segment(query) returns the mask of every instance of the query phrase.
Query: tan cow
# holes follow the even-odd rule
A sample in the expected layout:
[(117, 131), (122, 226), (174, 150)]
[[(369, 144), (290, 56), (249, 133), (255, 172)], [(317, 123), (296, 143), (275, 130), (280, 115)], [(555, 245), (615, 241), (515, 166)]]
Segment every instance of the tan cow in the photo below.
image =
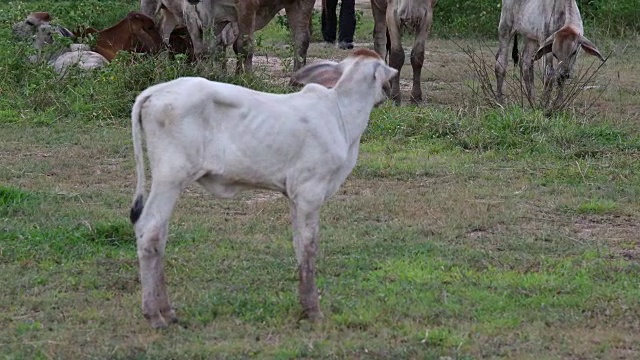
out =
[[(398, 70), (398, 74), (391, 82), (391, 97), (398, 106), (401, 101), (399, 85), (400, 71), (404, 63), (405, 57), (404, 49), (402, 45), (402, 34), (405, 29), (415, 34), (414, 44), (411, 53), (410, 59), (413, 70), (413, 85), (411, 93), (411, 102), (417, 103), (422, 101), (421, 72), (424, 61), (425, 46), (432, 22), (433, 10), (437, 0), (371, 0), (372, 11), (374, 18), (374, 48), (377, 53), (386, 58), (386, 52), (389, 51), (389, 65)], [(390, 45), (386, 44), (389, 39)]]

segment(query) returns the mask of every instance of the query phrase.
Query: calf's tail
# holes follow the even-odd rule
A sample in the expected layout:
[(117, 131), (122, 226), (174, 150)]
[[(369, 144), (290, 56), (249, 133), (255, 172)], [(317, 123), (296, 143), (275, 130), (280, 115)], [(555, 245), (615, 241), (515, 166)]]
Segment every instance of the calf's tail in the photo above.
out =
[(150, 94), (144, 97), (138, 97), (133, 105), (131, 117), (132, 121), (132, 135), (137, 177), (137, 183), (132, 206), (130, 212), (130, 220), (134, 225), (141, 215), (144, 207), (145, 177), (145, 168), (142, 141), (142, 109), (145, 103), (150, 98)]

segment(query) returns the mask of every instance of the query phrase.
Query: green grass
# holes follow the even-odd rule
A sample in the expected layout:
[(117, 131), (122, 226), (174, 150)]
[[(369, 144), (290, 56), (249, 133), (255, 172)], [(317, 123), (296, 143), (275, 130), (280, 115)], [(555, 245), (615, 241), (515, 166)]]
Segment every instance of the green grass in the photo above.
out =
[[(318, 280), (325, 320), (317, 326), (298, 320), (297, 278), (287, 201), (280, 195), (246, 192), (231, 200), (216, 200), (195, 185), (186, 190), (172, 215), (165, 263), (170, 294), (181, 322), (162, 331), (150, 330), (141, 312), (135, 240), (128, 216), (135, 180), (128, 114), (135, 94), (150, 85), (180, 76), (196, 74), (265, 91), (286, 92), (292, 88), (271, 84), (271, 73), (235, 78), (206, 63), (193, 68), (179, 61), (125, 54), (103, 71), (57, 81), (49, 68), (30, 65), (23, 61), (28, 51), (12, 43), (5, 25), (0, 41), (0, 165), (0, 354), (7, 359), (234, 359), (238, 358), (407, 359), (606, 359), (639, 357), (640, 282), (638, 230), (640, 179), (639, 93), (635, 90), (637, 45), (611, 37), (606, 43), (617, 52), (600, 80), (619, 78), (585, 117), (579, 103), (554, 117), (512, 106), (490, 110), (455, 86), (473, 76), (456, 59), (464, 58), (457, 47), (442, 40), (429, 41), (427, 105), (395, 107), (388, 103), (373, 111), (356, 168), (342, 188), (322, 209)], [(112, 1), (98, 3), (105, 16), (62, 1), (55, 8), (64, 24), (87, 15), (92, 22), (107, 23), (136, 4)], [(287, 29), (275, 21), (263, 30), (260, 51), (276, 56), (286, 55)], [(52, 3), (41, 1), (0, 7), (0, 21), (6, 25), (25, 13)], [(328, 57), (339, 58), (345, 53), (323, 48)]]

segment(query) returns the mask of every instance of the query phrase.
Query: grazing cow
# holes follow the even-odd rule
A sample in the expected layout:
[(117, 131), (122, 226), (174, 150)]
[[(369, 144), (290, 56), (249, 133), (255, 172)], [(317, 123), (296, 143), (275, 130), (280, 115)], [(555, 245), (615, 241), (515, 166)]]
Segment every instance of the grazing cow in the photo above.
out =
[(51, 15), (47, 12), (34, 12), (29, 14), (25, 20), (14, 24), (12, 30), (15, 37), (20, 40), (32, 40), (36, 33), (39, 26), (45, 24), (49, 25), (49, 31), (57, 34), (63, 37), (74, 37), (73, 33), (67, 29), (59, 25), (50, 25)]
[(78, 33), (78, 37), (85, 37), (89, 34), (96, 33), (97, 41), (93, 50), (99, 53), (110, 61), (114, 59), (119, 51), (130, 51), (150, 53), (158, 53), (162, 48), (162, 40), (155, 27), (155, 23), (152, 18), (138, 12), (130, 12), (126, 17), (115, 25), (106, 29), (100, 31), (90, 28), (83, 30)]
[(421, 77), (421, 72), (424, 61), (425, 44), (432, 24), (433, 10), (437, 0), (371, 0), (372, 11), (374, 19), (374, 50), (382, 56), (389, 52), (389, 65), (398, 70), (398, 76), (391, 83), (391, 97), (398, 106), (401, 101), (399, 82), (401, 69), (404, 64), (405, 56), (402, 40), (402, 32), (407, 29), (415, 34), (414, 43), (411, 53), (410, 59), (413, 71), (413, 84), (410, 101), (414, 103), (422, 102)]
[[(165, 37), (171, 24), (178, 23), (183, 19), (189, 29), (193, 43), (194, 51), (197, 56), (214, 51), (216, 44), (222, 44), (224, 49), (228, 44), (233, 43), (234, 52), (240, 56), (236, 66), (236, 73), (252, 71), (253, 43), (253, 32), (264, 28), (275, 16), (280, 10), (285, 9), (294, 40), (294, 71), (305, 65), (310, 38), (309, 26), (315, 0), (141, 0), (141, 8), (143, 12), (155, 12), (162, 8), (163, 19), (161, 27)], [(184, 17), (180, 18), (178, 9), (182, 6)]]
[[(499, 33), (499, 46), (496, 56), (495, 72), (497, 79), (497, 94), (499, 102), (503, 102), (503, 84), (507, 67), (509, 42), (517, 33), (524, 36), (524, 46), (522, 58), (520, 62), (522, 75), (529, 100), (534, 99), (533, 72), (533, 62), (544, 56), (545, 61), (543, 98), (548, 101), (555, 79), (558, 86), (558, 99), (562, 100), (562, 90), (564, 82), (569, 78), (576, 59), (576, 55), (580, 47), (589, 54), (595, 56), (604, 61), (600, 52), (590, 40), (583, 36), (583, 25), (580, 13), (575, 0), (531, 0), (527, 1), (513, 0), (502, 0), (501, 18), (498, 29)], [(556, 76), (553, 64), (554, 56), (558, 61), (558, 72)], [(517, 55), (517, 44), (515, 39), (513, 52)], [(517, 57), (512, 55), (516, 61)]]
[[(283, 193), (289, 200), (293, 229), (293, 239), (299, 274), (299, 294), (304, 316), (314, 321), (322, 318), (315, 280), (315, 258), (318, 246), (320, 208), (341, 186), (356, 164), (361, 136), (366, 128), (373, 107), (384, 100), (383, 84), (398, 73), (371, 50), (359, 49), (340, 63), (324, 61), (304, 67), (292, 76), (297, 82), (307, 84), (301, 91), (290, 94), (273, 94), (255, 91), (239, 86), (190, 77), (178, 79), (148, 88), (137, 97), (132, 110), (132, 133), (137, 175), (137, 184), (130, 216), (135, 228), (142, 289), (142, 312), (153, 327), (163, 327), (177, 319), (167, 294), (163, 264), (170, 215), (181, 192), (191, 183), (197, 182), (215, 196), (227, 198), (242, 190), (256, 188), (272, 190)], [(143, 198), (145, 190), (144, 157), (142, 145), (143, 131), (145, 136), (152, 178), (151, 191), (145, 203)]]

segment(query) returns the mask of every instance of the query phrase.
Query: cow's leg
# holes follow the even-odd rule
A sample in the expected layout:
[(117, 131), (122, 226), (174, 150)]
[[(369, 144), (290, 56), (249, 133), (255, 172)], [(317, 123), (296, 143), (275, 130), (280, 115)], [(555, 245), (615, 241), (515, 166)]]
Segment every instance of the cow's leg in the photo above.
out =
[(189, 33), (192, 41), (193, 49), (195, 57), (199, 58), (208, 51), (207, 50), (203, 37), (203, 29), (198, 25), (200, 21), (196, 12), (196, 6), (191, 5), (185, 0), (183, 9), (184, 19)]
[(411, 95), (411, 102), (418, 103), (422, 101), (421, 76), (421, 72), (424, 62), (424, 54), (426, 41), (428, 37), (433, 17), (433, 12), (431, 7), (429, 7), (425, 16), (422, 18), (419, 29), (416, 29), (416, 33), (410, 59), (413, 71), (413, 83)]
[(389, 64), (390, 66), (398, 71), (397, 75), (391, 80), (391, 98), (395, 103), (396, 105), (400, 105), (401, 101), (400, 86), (400, 73), (405, 60), (405, 55), (402, 40), (400, 25), (395, 18), (395, 13), (392, 9), (392, 7), (388, 7), (386, 17), (387, 27), (389, 34), (391, 45), (390, 49)]
[(421, 72), (424, 60), (425, 41), (421, 41), (417, 39), (416, 40), (412, 49), (410, 59), (413, 71), (413, 82), (410, 101), (416, 104), (422, 101), (421, 76)]
[(319, 307), (319, 297), (317, 288), (315, 282), (315, 259), (318, 247), (319, 227), (319, 220), (320, 208), (322, 204), (322, 199), (316, 191), (317, 187), (306, 189), (310, 191), (301, 191), (299, 195), (291, 198), (290, 203), (291, 213), (293, 228), (293, 242), (298, 266), (299, 276), (299, 298), (303, 311), (303, 316), (312, 321), (317, 321), (322, 319), (323, 315)]
[(255, 27), (256, 17), (255, 8), (246, 6), (244, 7), (238, 7), (238, 16), (239, 20), (238, 25), (238, 36), (233, 45), (233, 48), (236, 55), (236, 76), (244, 72), (251, 72), (252, 68), (253, 46), (253, 34)]
[(374, 49), (380, 56), (386, 60), (387, 36), (386, 11), (386, 1), (383, 1), (385, 7), (383, 8), (378, 7), (378, 2), (375, 0), (371, 0), (371, 5), (374, 21)]
[(511, 26), (504, 21), (500, 21), (498, 32), (499, 34), (499, 46), (496, 54), (495, 73), (497, 81), (497, 86), (496, 93), (498, 102), (503, 104), (504, 100), (503, 86), (508, 62), (508, 47), (513, 34), (511, 30)]
[(140, 12), (154, 19), (157, 12), (161, 4), (161, 0), (141, 0), (140, 5)]
[(163, 9), (161, 10), (160, 31), (161, 35), (164, 43), (168, 45), (169, 43), (170, 36), (172, 32), (178, 23), (178, 20), (174, 14), (167, 10)]
[(306, 64), (306, 58), (310, 40), (309, 24), (312, 14), (314, 2), (312, 1), (294, 1), (284, 7), (287, 15), (288, 23), (294, 38), (294, 66), (293, 70), (296, 71)]
[(537, 49), (537, 44), (533, 41), (525, 38), (522, 60), (522, 65), (521, 69), (522, 73), (522, 79), (525, 85), (526, 93), (530, 104), (533, 104), (535, 100), (534, 67), (533, 65), (534, 57), (535, 53)]
[(555, 72), (553, 64), (553, 55), (551, 52), (546, 54), (543, 58), (544, 66), (544, 83), (542, 103), (545, 108), (546, 108), (550, 100), (553, 87), (553, 83), (555, 78)]
[[(388, 57), (390, 42), (387, 28), (386, 17), (386, 0), (380, 3), (375, 0), (371, 0), (371, 6), (374, 19), (374, 31), (373, 35), (374, 39), (374, 49), (385, 61), (388, 61)], [(388, 97), (391, 97), (391, 91), (388, 83), (383, 84), (383, 90)]]
[(163, 265), (163, 259), (168, 233), (168, 223), (171, 213), (180, 193), (181, 188), (172, 183), (153, 182), (148, 200), (145, 205), (141, 218), (136, 222), (135, 229), (137, 241), (137, 252), (140, 270), (140, 280), (142, 287), (142, 310), (143, 314), (153, 328), (165, 327), (168, 323), (177, 321), (176, 314), (169, 301), (166, 286)]

